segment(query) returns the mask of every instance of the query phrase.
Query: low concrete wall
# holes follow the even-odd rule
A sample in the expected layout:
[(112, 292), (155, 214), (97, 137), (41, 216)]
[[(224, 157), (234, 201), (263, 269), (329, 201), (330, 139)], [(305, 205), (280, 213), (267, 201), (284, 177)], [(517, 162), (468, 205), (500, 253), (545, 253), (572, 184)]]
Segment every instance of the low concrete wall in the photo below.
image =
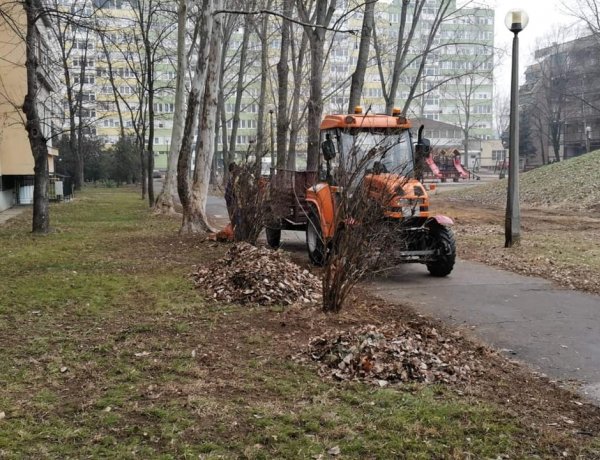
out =
[(5, 210), (11, 207), (15, 204), (14, 199), (14, 190), (10, 189), (12, 190), (8, 190), (0, 191), (0, 212)]

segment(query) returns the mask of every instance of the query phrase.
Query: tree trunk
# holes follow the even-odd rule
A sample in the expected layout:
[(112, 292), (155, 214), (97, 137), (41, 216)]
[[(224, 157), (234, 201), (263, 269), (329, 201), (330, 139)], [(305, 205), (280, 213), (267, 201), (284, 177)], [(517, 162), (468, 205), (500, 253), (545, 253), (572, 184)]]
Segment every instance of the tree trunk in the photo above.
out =
[(154, 205), (154, 181), (153, 177), (154, 165), (154, 154), (153, 150), (155, 125), (154, 120), (154, 109), (153, 105), (154, 97), (154, 71), (153, 60), (151, 54), (150, 43), (146, 44), (148, 63), (147, 61), (148, 74), (148, 108), (149, 114), (148, 118), (149, 124), (148, 123), (147, 156), (147, 170), (148, 192), (148, 202), (151, 209)]
[[(223, 79), (224, 72), (221, 72), (219, 83), (219, 110), (221, 129), (220, 128), (222, 146), (221, 153), (223, 161), (223, 170), (222, 185), (225, 186), (229, 177), (229, 164), (234, 160), (228, 149), (228, 143), (229, 139), (227, 129), (227, 118), (224, 94), (224, 77)], [(224, 46), (224, 51), (227, 49)]]
[(84, 79), (86, 75), (89, 35), (89, 30), (86, 30), (85, 48), (84, 51), (83, 56), (80, 56), (80, 79), (78, 92), (79, 100), (77, 103), (78, 111), (77, 138), (77, 147), (75, 152), (76, 166), (75, 189), (79, 191), (82, 187), (84, 182), (84, 170), (83, 147), (83, 130), (82, 121), (83, 99), (83, 91)]
[[(258, 103), (257, 125), (256, 138), (256, 148), (255, 155), (256, 167), (259, 175), (261, 170), (261, 162), (263, 157), (267, 151), (266, 143), (265, 128), (266, 101), (267, 83), (269, 71), (268, 50), (268, 15), (264, 15), (262, 21), (260, 29), (258, 34), (261, 42), (261, 59), (260, 64), (261, 68), (260, 77), (260, 91)], [(271, 1), (267, 2), (267, 9), (270, 9)]]
[(310, 40), (311, 56), (310, 89), (310, 96), (307, 104), (308, 108), (307, 129), (308, 133), (307, 158), (307, 171), (317, 171), (318, 165), (320, 141), (320, 126), (323, 107), (322, 80), (323, 74), (324, 48), (324, 34), (315, 32)]
[[(223, 43), (223, 35), (221, 14), (213, 18), (214, 23), (211, 36), (210, 51), (200, 122), (201, 129), (198, 139), (192, 188), (191, 193), (192, 214), (189, 222), (191, 231), (214, 231), (208, 220), (206, 213), (206, 204), (208, 195), (211, 169), (214, 152), (215, 126), (218, 101), (218, 83), (221, 70), (221, 54)], [(215, 8), (220, 9), (222, 5), (222, 0), (215, 0)]]
[[(240, 118), (241, 103), (243, 95), (244, 85), (244, 73), (247, 57), (247, 51), (250, 34), (251, 16), (247, 15), (245, 19), (240, 52), (238, 77), (236, 85), (236, 93), (230, 140), (229, 147), (229, 154), (231, 158), (231, 161), (235, 161), (236, 150), (237, 132), (239, 126)], [(228, 164), (225, 168), (224, 180), (227, 180), (228, 174)]]
[(374, 10), (376, 1), (366, 2), (364, 13), (359, 50), (355, 71), (352, 75), (348, 107), (348, 113), (353, 113), (354, 108), (360, 104), (366, 70), (368, 62), (370, 48), (371, 36), (374, 23)]
[(187, 104), (187, 111), (181, 145), (179, 152), (177, 170), (177, 190), (183, 208), (182, 225), (179, 233), (192, 233), (198, 231), (193, 218), (193, 214), (191, 190), (189, 178), (193, 133), (195, 132), (201, 103), (204, 97), (207, 74), (207, 63), (211, 49), (211, 38), (213, 31), (213, 22), (214, 0), (203, 0), (200, 10), (200, 23), (199, 32), (200, 40), (195, 72), (192, 82)]
[(293, 77), (294, 83), (294, 87), (292, 95), (291, 117), (290, 122), (291, 126), (290, 130), (289, 147), (286, 160), (286, 169), (291, 170), (295, 170), (296, 166), (296, 151), (297, 141), (303, 118), (300, 113), (300, 99), (302, 87), (304, 60), (308, 43), (308, 36), (304, 31), (298, 51), (297, 59), (292, 61), (294, 65)]
[(23, 108), (26, 118), (25, 126), (34, 159), (34, 190), (32, 232), (46, 234), (50, 229), (49, 203), (48, 196), (49, 173), (48, 160), (48, 150), (42, 128), (42, 124), (39, 116), (37, 104), (37, 97), (39, 89), (37, 75), (38, 62), (36, 55), (37, 48), (36, 43), (38, 36), (36, 25), (36, 20), (42, 20), (37, 16), (42, 13), (39, 12), (36, 0), (25, 0), (24, 7), (26, 11), (27, 24), (26, 37), (26, 59), (27, 93), (24, 99)]
[(167, 169), (162, 189), (157, 199), (154, 209), (157, 213), (168, 214), (175, 214), (175, 207), (174, 198), (176, 191), (176, 179), (178, 155), (181, 144), (185, 119), (184, 113), (185, 78), (187, 70), (186, 41), (186, 25), (188, 4), (188, 0), (179, 0), (178, 11), (178, 32), (177, 55), (177, 74), (173, 123), (170, 146), (167, 161)]
[[(285, 168), (286, 164), (287, 136), (290, 122), (288, 112), (288, 99), (289, 85), (288, 81), (289, 73), (289, 67), (288, 63), (290, 42), (291, 24), (289, 21), (284, 19), (282, 23), (281, 42), (280, 58), (277, 66), (278, 88), (277, 129), (277, 151), (276, 166), (279, 170)], [(283, 13), (285, 17), (291, 17), (293, 12), (293, 0), (284, 0), (284, 6)]]
[(309, 99), (307, 104), (308, 108), (307, 130), (308, 134), (307, 157), (307, 171), (316, 171), (318, 166), (320, 143), (320, 126), (323, 107), (322, 79), (323, 74), (325, 31), (335, 11), (336, 0), (316, 0), (315, 11), (309, 16), (305, 3), (301, 0), (297, 0), (297, 9), (302, 20), (307, 24), (311, 23), (315, 26), (305, 25), (304, 27), (309, 39), (311, 52), (310, 91)]

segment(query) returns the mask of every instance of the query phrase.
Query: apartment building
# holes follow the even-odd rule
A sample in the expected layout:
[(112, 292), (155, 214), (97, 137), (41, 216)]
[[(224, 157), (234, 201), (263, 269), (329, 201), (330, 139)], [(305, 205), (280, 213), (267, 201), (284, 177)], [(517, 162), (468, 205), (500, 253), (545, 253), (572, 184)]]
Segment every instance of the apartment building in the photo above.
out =
[(600, 50), (597, 37), (588, 36), (562, 43), (554, 43), (536, 50), (534, 63), (525, 70), (526, 81), (520, 88), (521, 130), (520, 134), (521, 152), (527, 155), (528, 164), (535, 165), (556, 161), (556, 150), (561, 161), (600, 148), (600, 74), (598, 70), (598, 57)]
[[(441, 25), (412, 98), (408, 115), (464, 127), (468, 119), (469, 137), (485, 139), (493, 137), (493, 89), (492, 74), (494, 11), (487, 8), (461, 8), (453, 1), (448, 10), (454, 12)], [(96, 20), (110, 29), (102, 42), (99, 36), (82, 31), (74, 50), (74, 56), (85, 56), (89, 70), (84, 78), (86, 126), (89, 134), (99, 136), (109, 144), (116, 142), (121, 130), (133, 135), (147, 120), (147, 101), (140, 90), (138, 72), (145, 64), (132, 45), (132, 32), (137, 1), (115, 0), (87, 0)], [(155, 73), (154, 111), (156, 118), (153, 140), (156, 168), (166, 169), (166, 154), (169, 148), (174, 106), (176, 32), (172, 18), (155, 21), (155, 34), (164, 34), (167, 27), (172, 27), (161, 39), (161, 57), (157, 61)], [(327, 45), (328, 51), (324, 78), (325, 112), (347, 111), (350, 76), (356, 64), (360, 37), (337, 33)], [(244, 90), (236, 142), (236, 151), (241, 154), (251, 149), (256, 138), (258, 113), (260, 41), (253, 32), (248, 45), (248, 64), (243, 73)], [(441, 0), (426, 0), (397, 93), (396, 104), (401, 107), (409, 96), (411, 83), (417, 75), (419, 58)], [(377, 3), (376, 24), (379, 43), (382, 48), (393, 49), (397, 40), (402, 0)], [(372, 57), (368, 70), (361, 103), (375, 112), (383, 112), (385, 107), (379, 69)], [(235, 99), (236, 63), (226, 62), (226, 68), (232, 69), (226, 75), (225, 125), (231, 129)], [(341, 14), (355, 5), (352, 1), (340, 1), (336, 19), (341, 28), (361, 30), (362, 16), (361, 8), (341, 18)], [(232, 32), (228, 45), (229, 59), (237, 59), (244, 29), (240, 27)], [(274, 29), (269, 40), (269, 63), (273, 70), (279, 58), (279, 32)], [(269, 109), (275, 109), (276, 80), (271, 76), (268, 89)], [(302, 130), (298, 137), (299, 166), (306, 146), (306, 133)], [(81, 7), (86, 1), (59, 0), (66, 8)], [(81, 69), (81, 60), (73, 58), (73, 72)], [(267, 113), (265, 132), (270, 137), (271, 121)], [(223, 146), (220, 135), (217, 140), (217, 150)], [(290, 80), (290, 92), (294, 86)], [(119, 96), (115, 101), (115, 89)]]
[[(16, 204), (30, 204), (33, 199), (33, 185), (34, 161), (24, 124), (25, 116), (21, 108), (27, 91), (26, 52), (24, 37), (26, 30), (26, 14), (20, 2), (2, 1), (3, 12), (6, 16), (0, 22), (0, 97), (0, 212)], [(36, 50), (39, 66), (37, 74), (39, 89), (37, 96), (38, 110), (41, 117), (42, 135), (46, 138), (49, 152), (48, 161), (50, 173), (54, 173), (58, 152), (53, 146), (56, 134), (62, 126), (61, 91), (60, 81), (56, 72), (56, 39), (51, 30), (53, 26), (49, 17), (44, 16), (36, 24), (37, 31)], [(5, 20), (10, 16), (10, 21)]]
[[(470, 136), (486, 139), (493, 136), (492, 122), (493, 118), (493, 78), (494, 10), (487, 8), (463, 8), (452, 2), (448, 9), (448, 17), (442, 22), (428, 54), (422, 74), (412, 96), (412, 100), (407, 116), (429, 119), (463, 127), (468, 126)], [(415, 29), (415, 36), (407, 56), (396, 96), (396, 105), (402, 107), (411, 94), (411, 87), (421, 63), (420, 55), (423, 51), (440, 5), (441, 0), (427, 0)], [(376, 26), (380, 48), (387, 49), (390, 53), (395, 51), (400, 23), (402, 0), (395, 0), (388, 5), (384, 4), (376, 19)], [(371, 106), (374, 112), (383, 112), (385, 108), (379, 68), (373, 62), (368, 71), (362, 100), (364, 105)], [(357, 57), (358, 38), (351, 41), (348, 49), (333, 50), (332, 69), (352, 72)], [(406, 28), (410, 28), (414, 5), (408, 9)], [(339, 95), (335, 101), (335, 106), (343, 106), (347, 100), (340, 100)], [(389, 81), (390, 65), (382, 68)], [(344, 63), (340, 62), (340, 57), (347, 57)], [(358, 12), (355, 19), (363, 20)], [(352, 26), (359, 25), (355, 21)]]
[[(493, 99), (494, 13), (492, 8), (475, 7), (463, 8), (453, 1), (447, 11), (454, 11), (442, 23), (428, 55), (420, 79), (417, 75), (423, 50), (442, 0), (428, 0), (422, 12), (402, 73), (394, 104), (402, 108), (408, 97), (412, 99), (408, 112), (409, 117), (437, 121), (468, 130), (469, 139), (485, 140), (493, 138)], [(380, 2), (376, 5), (375, 26), (378, 42), (384, 61), (381, 67), (377, 65), (373, 46), (360, 104), (374, 113), (385, 113), (385, 103), (382, 76), (388, 87), (391, 73), (391, 57), (397, 44), (402, 0), (394, 0), (389, 3)], [(324, 107), (325, 113), (338, 113), (347, 111), (350, 84), (349, 79), (357, 63), (360, 36), (339, 32), (325, 45), (329, 52), (324, 67), (324, 93), (327, 97)], [(360, 30), (363, 18), (361, 8), (348, 15), (341, 15), (355, 4), (350, 1), (339, 2), (338, 14), (332, 19), (341, 29)], [(244, 76), (251, 92), (244, 95), (242, 116), (255, 119), (256, 83), (252, 86), (252, 79), (257, 77), (251, 65)], [(255, 138), (255, 127), (247, 122), (238, 132), (238, 151), (243, 152)], [(277, 38), (271, 42), (270, 65), (275, 66), (278, 60), (279, 42)], [(469, 142), (469, 151), (465, 161), (471, 162), (471, 155), (479, 156), (479, 143)], [(241, 39), (241, 31), (234, 34), (230, 46), (232, 54), (236, 52)], [(299, 159), (301, 164), (306, 133), (301, 132), (299, 138)], [(228, 100), (227, 111), (229, 118), (233, 109), (233, 100)], [(409, 6), (407, 27), (411, 26), (412, 6)], [(258, 51), (258, 44), (251, 41), (250, 50), (255, 46)], [(416, 79), (419, 84), (411, 91), (412, 84)], [(465, 144), (463, 140), (459, 146), (462, 154)], [(268, 134), (270, 120), (266, 120)]]

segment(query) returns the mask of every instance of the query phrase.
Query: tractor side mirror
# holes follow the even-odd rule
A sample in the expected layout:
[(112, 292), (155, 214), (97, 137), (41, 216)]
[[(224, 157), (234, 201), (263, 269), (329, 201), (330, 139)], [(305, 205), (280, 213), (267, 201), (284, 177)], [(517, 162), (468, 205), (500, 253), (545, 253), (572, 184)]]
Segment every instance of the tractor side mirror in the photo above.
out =
[(423, 160), (429, 156), (431, 149), (431, 144), (429, 139), (423, 137), (424, 125), (421, 125), (418, 131), (418, 138), (417, 142), (415, 146), (416, 160)]
[(335, 145), (332, 139), (328, 136), (326, 140), (321, 145), (323, 156), (326, 161), (330, 161), (335, 158), (336, 154), (335, 147)]

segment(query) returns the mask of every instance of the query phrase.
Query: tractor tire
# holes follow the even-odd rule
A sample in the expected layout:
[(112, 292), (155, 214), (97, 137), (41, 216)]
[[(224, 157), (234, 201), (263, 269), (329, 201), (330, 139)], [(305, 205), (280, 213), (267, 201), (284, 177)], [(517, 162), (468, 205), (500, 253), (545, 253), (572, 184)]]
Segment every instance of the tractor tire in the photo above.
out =
[(440, 227), (442, 226), (430, 229), (430, 240), (433, 248), (441, 250), (437, 258), (437, 259), (426, 264), (429, 274), (435, 277), (444, 277), (450, 274), (455, 264), (456, 252), (456, 244), (452, 230), (447, 227)]
[(326, 247), (322, 233), (320, 218), (318, 213), (311, 205), (308, 215), (308, 220), (306, 232), (306, 240), (308, 253), (311, 263), (317, 266), (324, 266), (327, 256), (327, 252)]
[(265, 227), (265, 231), (267, 242), (270, 248), (274, 249), (278, 249), (280, 247), (281, 237), (281, 229), (274, 227)]

